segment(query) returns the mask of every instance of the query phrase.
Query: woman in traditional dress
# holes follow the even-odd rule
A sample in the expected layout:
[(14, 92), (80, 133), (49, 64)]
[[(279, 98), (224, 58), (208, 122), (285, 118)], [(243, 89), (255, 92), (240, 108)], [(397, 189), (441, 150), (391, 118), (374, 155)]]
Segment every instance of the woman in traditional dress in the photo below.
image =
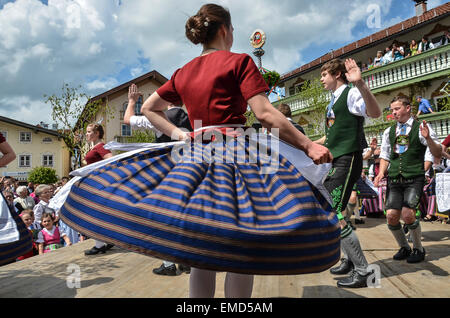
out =
[[(14, 262), (16, 258), (21, 256), (32, 250), (32, 236), (31, 234), (17, 213), (9, 208), (3, 194), (0, 194), (0, 266), (3, 265)], [(4, 167), (9, 163), (13, 161), (16, 157), (15, 153), (1, 133), (0, 134), (0, 151), (3, 155), (0, 159), (0, 167)]]
[[(340, 254), (340, 229), (336, 215), (332, 212), (328, 194), (322, 184), (330, 165), (316, 165), (331, 162), (332, 157), (327, 148), (314, 143), (301, 133), (277, 110), (271, 105), (265, 93), (269, 89), (250, 55), (230, 53), (233, 40), (233, 28), (229, 12), (220, 6), (208, 3), (186, 22), (186, 36), (195, 44), (202, 43), (203, 53), (175, 72), (171, 79), (147, 99), (142, 108), (144, 114), (156, 128), (177, 142), (120, 155), (111, 162), (91, 171), (74, 184), (62, 210), (62, 218), (70, 225), (92, 237), (107, 240), (121, 247), (174, 262), (191, 265), (190, 297), (214, 297), (216, 271), (226, 271), (225, 297), (251, 297), (254, 274), (281, 275), (320, 272), (329, 268), (338, 261)], [(195, 133), (186, 133), (169, 122), (163, 112), (170, 103), (185, 106)], [(260, 123), (274, 133), (278, 127), (280, 137), (285, 143), (273, 136), (251, 134), (251, 130), (244, 127), (247, 104), (251, 107)]]

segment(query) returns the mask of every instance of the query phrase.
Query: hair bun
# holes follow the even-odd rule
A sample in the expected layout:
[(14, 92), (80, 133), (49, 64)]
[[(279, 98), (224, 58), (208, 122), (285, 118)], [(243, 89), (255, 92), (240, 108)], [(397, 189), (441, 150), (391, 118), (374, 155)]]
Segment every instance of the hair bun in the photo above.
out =
[(186, 35), (189, 40), (194, 44), (205, 43), (207, 38), (208, 30), (210, 23), (208, 18), (200, 15), (197, 15), (190, 17), (186, 23)]

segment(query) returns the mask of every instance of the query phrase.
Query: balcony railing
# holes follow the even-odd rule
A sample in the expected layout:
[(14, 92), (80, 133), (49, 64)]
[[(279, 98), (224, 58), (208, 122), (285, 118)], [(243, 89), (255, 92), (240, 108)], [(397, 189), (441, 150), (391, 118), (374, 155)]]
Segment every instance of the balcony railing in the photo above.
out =
[(363, 72), (363, 79), (371, 90), (375, 94), (386, 89), (392, 89), (407, 85), (413, 82), (426, 80), (440, 75), (448, 75), (450, 70), (450, 59), (449, 61), (450, 44), (410, 57), (390, 63), (386, 65)]
[[(448, 44), (426, 52), (381, 66), (362, 73), (363, 79), (374, 94), (384, 91), (401, 87), (420, 81), (431, 79), (435, 77), (449, 75), (450, 73), (450, 44)], [(290, 105), (292, 113), (303, 112), (313, 110), (316, 106), (309, 101), (302, 98), (302, 92), (272, 103), (276, 106), (283, 103)], [(328, 100), (331, 97), (325, 93)]]

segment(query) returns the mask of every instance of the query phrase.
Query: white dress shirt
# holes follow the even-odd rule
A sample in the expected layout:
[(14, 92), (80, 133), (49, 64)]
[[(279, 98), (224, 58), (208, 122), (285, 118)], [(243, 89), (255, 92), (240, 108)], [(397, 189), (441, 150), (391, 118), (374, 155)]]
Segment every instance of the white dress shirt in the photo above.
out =
[(151, 130), (155, 133), (157, 138), (161, 137), (164, 134), (157, 129), (156, 129), (147, 118), (148, 117), (142, 116), (131, 116), (130, 119), (130, 125), (132, 128), (139, 129), (147, 129)]
[[(348, 108), (350, 112), (351, 113), (357, 116), (361, 116), (367, 118), (368, 116), (366, 112), (366, 106), (361, 94), (358, 88), (354, 87), (352, 88), (351, 88), (348, 94), (347, 101)], [(336, 102), (348, 85), (344, 84), (345, 85), (341, 85), (337, 90), (333, 92), (334, 98), (334, 103), (337, 103)]]
[[(380, 158), (385, 160), (390, 161), (391, 149), (390, 139), (389, 138), (389, 134), (391, 126), (384, 131), (382, 140)], [(434, 160), (433, 156), (428, 146), (425, 155), (425, 160), (423, 161), (428, 161), (433, 162)], [(408, 134), (411, 130), (414, 119), (411, 116), (406, 123), (406, 134)], [(428, 125), (430, 136), (434, 142), (439, 143), (439, 141), (433, 129)], [(419, 138), (422, 145), (427, 146), (427, 142), (425, 138), (424, 138), (419, 129)], [(396, 137), (400, 134), (401, 125), (403, 124), (397, 122), (396, 131)], [(394, 150), (395, 153), (399, 153), (398, 148), (398, 144)], [(407, 150), (407, 146), (405, 150)]]

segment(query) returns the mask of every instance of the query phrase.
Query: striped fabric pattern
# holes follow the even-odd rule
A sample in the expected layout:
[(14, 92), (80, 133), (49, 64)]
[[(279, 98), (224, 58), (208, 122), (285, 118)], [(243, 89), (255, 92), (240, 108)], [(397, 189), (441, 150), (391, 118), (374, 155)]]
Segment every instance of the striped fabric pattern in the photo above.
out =
[[(0, 244), (0, 266), (9, 263), (19, 257), (23, 255), (32, 250), (32, 237), (31, 232), (27, 229), (25, 225), (17, 213), (10, 212), (9, 210), (9, 214), (13, 219), (16, 224), (19, 235), (19, 239), (10, 243)], [(0, 200), (4, 201), (5, 200), (2, 194), (0, 194)]]
[(264, 275), (313, 273), (326, 270), (337, 262), (340, 256), (340, 230), (337, 218), (326, 200), (298, 171), (290, 162), (278, 154), (279, 168), (275, 174), (261, 174), (261, 169), (265, 164), (258, 155), (249, 151), (248, 137), (244, 144), (234, 140), (231, 145), (235, 151), (231, 162), (216, 161), (214, 154), (230, 147), (223, 142), (215, 143), (212, 152), (203, 150), (209, 145), (195, 143), (191, 144), (191, 160), (176, 161), (172, 155), (172, 146), (143, 151), (129, 157), (103, 166), (73, 185), (70, 193), (61, 211), (62, 220), (82, 234), (140, 253), (202, 269)]

